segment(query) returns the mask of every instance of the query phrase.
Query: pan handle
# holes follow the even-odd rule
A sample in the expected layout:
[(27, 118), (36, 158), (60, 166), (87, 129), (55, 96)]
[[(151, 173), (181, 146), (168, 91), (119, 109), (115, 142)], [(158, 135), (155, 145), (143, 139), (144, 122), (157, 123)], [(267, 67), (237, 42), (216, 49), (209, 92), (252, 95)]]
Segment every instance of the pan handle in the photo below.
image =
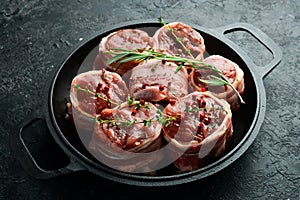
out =
[(16, 155), (22, 166), (27, 173), (33, 177), (37, 179), (48, 179), (64, 175), (73, 172), (77, 171), (84, 170), (84, 168), (72, 159), (69, 156), (69, 163), (65, 166), (61, 168), (52, 170), (45, 170), (41, 167), (40, 166), (34, 158), (28, 147), (25, 143), (24, 139), (22, 135), (23, 131), (28, 128), (30, 131), (30, 127), (35, 123), (40, 120), (46, 121), (45, 120), (45, 119), (42, 115), (37, 113), (33, 113), (28, 119), (24, 121), (13, 130), (13, 134), (11, 138), (11, 142), (14, 147), (15, 147)]
[(234, 23), (236, 24), (232, 24), (218, 28), (214, 29), (218, 32), (221, 32), (222, 35), (237, 31), (245, 31), (252, 35), (259, 42), (272, 53), (273, 58), (272, 59), (269, 63), (264, 66), (258, 68), (255, 70), (259, 73), (258, 74), (262, 75), (262, 78), (266, 77), (280, 62), (282, 58), (282, 52), (278, 45), (268, 36), (266, 34), (256, 27), (250, 24), (246, 23)]

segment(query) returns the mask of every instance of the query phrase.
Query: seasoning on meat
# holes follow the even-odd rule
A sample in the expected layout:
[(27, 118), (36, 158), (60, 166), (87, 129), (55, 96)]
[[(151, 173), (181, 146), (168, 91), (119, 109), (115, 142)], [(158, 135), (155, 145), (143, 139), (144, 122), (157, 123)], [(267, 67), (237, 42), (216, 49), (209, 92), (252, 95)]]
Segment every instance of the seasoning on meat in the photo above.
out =
[[(237, 94), (232, 88), (227, 85), (221, 86), (211, 86), (204, 83), (199, 79), (209, 80), (211, 75), (216, 75), (216, 73), (209, 69), (200, 69), (198, 70), (192, 70), (189, 76), (189, 80), (190, 84), (195, 91), (202, 91), (208, 90), (212, 92), (215, 96), (219, 98), (224, 99), (231, 105), (231, 110), (236, 111), (240, 106), (240, 100)], [(230, 60), (221, 56), (217, 55), (212, 55), (204, 59), (204, 63), (210, 64), (216, 67), (227, 79), (241, 96), (244, 92), (244, 73), (238, 65)]]
[(98, 117), (98, 121), (95, 125), (93, 135), (89, 145), (92, 154), (100, 161), (107, 165), (122, 171), (131, 172), (135, 172), (142, 169), (146, 166), (147, 170), (150, 166), (155, 166), (162, 158), (162, 156), (158, 154), (153, 154), (149, 157), (145, 156), (139, 156), (139, 153), (151, 152), (162, 147), (161, 134), (160, 136), (162, 125), (157, 121), (152, 121), (150, 125), (145, 125), (144, 120), (155, 118), (157, 113), (157, 108), (152, 104), (146, 101), (143, 107), (139, 101), (129, 102), (123, 103), (119, 106), (112, 109), (104, 109)]
[(170, 143), (170, 155), (176, 157), (180, 156), (174, 163), (176, 167), (182, 171), (189, 171), (197, 169), (208, 163), (210, 159), (214, 159), (220, 155), (225, 151), (226, 143), (232, 135), (233, 132), (231, 119), (232, 115), (229, 104), (224, 99), (219, 99), (211, 94), (210, 92), (194, 92), (182, 98), (174, 105), (169, 104), (165, 108), (163, 112), (170, 116), (176, 116), (177, 120), (173, 121), (167, 126), (163, 127), (164, 138)]
[(183, 23), (179, 22), (174, 22), (166, 25), (157, 30), (153, 37), (154, 39), (154, 49), (157, 51), (163, 52), (170, 55), (177, 56), (185, 58), (190, 58), (188, 59), (195, 58), (201, 60), (203, 59), (203, 55), (205, 51), (205, 46), (203, 37), (199, 33), (189, 26)]
[[(123, 29), (112, 33), (102, 39), (99, 45), (99, 52), (94, 62), (94, 71), (87, 72), (80, 74), (73, 79), (70, 92), (71, 104), (66, 105), (72, 114), (79, 136), (85, 146), (94, 157), (102, 163), (115, 169), (126, 172), (139, 173), (151, 172), (172, 163), (182, 172), (195, 170), (208, 164), (224, 153), (228, 142), (233, 133), (232, 118), (232, 112), (239, 108), (244, 90), (244, 74), (237, 64), (221, 56), (212, 55), (204, 59), (205, 45), (201, 34), (182, 22), (175, 22), (169, 24), (165, 24), (151, 37), (144, 31), (137, 29)], [(91, 129), (89, 137), (87, 137), (86, 131), (80, 132), (78, 129)], [(211, 79), (215, 77), (215, 82)]]
[(107, 71), (103, 69), (104, 70), (90, 71), (86, 72), (78, 75), (74, 78), (71, 85), (70, 94), (70, 98), (72, 106), (72, 114), (77, 128), (88, 128), (93, 127), (93, 123), (92, 119), (104, 109), (114, 107), (118, 104), (124, 102), (127, 98), (129, 93), (126, 84), (122, 79), (117, 73)]
[(99, 45), (99, 53), (96, 57), (94, 64), (94, 69), (99, 69), (106, 68), (110, 71), (114, 71), (121, 75), (125, 74), (128, 71), (137, 65), (139, 62), (135, 61), (131, 61), (126, 63), (113, 63), (107, 66), (107, 61), (115, 55), (106, 53), (112, 49), (117, 52), (116, 48), (117, 49), (135, 50), (140, 51), (151, 49), (153, 46), (153, 39), (144, 31), (137, 29), (123, 29), (112, 33), (102, 39)]
[(143, 99), (149, 101), (155, 101), (175, 99), (184, 96), (188, 94), (188, 76), (187, 71), (183, 68), (177, 72), (175, 71), (178, 67), (175, 63), (163, 61), (153, 59), (144, 62), (140, 64), (136, 67), (132, 69), (132, 72), (129, 83), (130, 92), (131, 96), (137, 99)]

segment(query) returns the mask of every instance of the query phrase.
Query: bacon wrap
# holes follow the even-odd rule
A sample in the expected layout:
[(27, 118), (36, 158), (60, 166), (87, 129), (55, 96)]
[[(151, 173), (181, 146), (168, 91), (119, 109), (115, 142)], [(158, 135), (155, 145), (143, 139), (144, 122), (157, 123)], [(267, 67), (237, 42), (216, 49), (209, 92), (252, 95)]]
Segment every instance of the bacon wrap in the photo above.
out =
[[(203, 59), (203, 55), (205, 51), (205, 47), (204, 40), (200, 33), (195, 30), (189, 26), (183, 23), (179, 22), (174, 22), (166, 25), (157, 30), (153, 36), (154, 40), (154, 49), (173, 56), (177, 56), (185, 58), (190, 58), (188, 59), (195, 58), (201, 60)], [(171, 30), (176, 36), (176, 37), (180, 39), (186, 48), (183, 48), (176, 39), (171, 33)], [(186, 49), (190, 50), (191, 56), (186, 51)]]
[[(135, 50), (139, 51), (148, 50), (153, 47), (153, 38), (149, 36), (147, 32), (137, 29), (123, 29), (118, 31), (117, 31), (110, 34), (106, 37), (102, 38), (102, 39), (99, 45), (99, 53), (96, 57), (94, 64), (94, 69), (99, 69), (106, 68), (110, 71), (114, 71), (121, 75), (124, 75), (128, 71), (137, 65), (139, 62), (135, 61), (131, 61), (126, 63), (113, 63), (107, 66), (107, 61), (116, 54), (110, 54), (106, 53), (113, 48), (117, 48), (129, 50)], [(117, 50), (113, 50), (111, 51), (118, 52)]]
[(194, 170), (205, 165), (209, 160), (217, 157), (225, 151), (226, 143), (231, 137), (233, 132), (230, 105), (225, 100), (216, 98), (209, 92), (194, 92), (184, 97), (174, 105), (169, 104), (165, 107), (164, 111), (167, 115), (176, 117), (177, 119), (167, 126), (163, 127), (164, 138), (170, 143), (170, 155), (177, 156), (179, 154), (183, 154), (174, 163), (176, 167), (182, 171), (189, 171)]
[[(98, 118), (105, 121), (101, 124), (99, 121), (95, 124), (94, 131), (89, 147), (90, 151), (97, 159), (106, 164), (122, 171), (130, 172), (134, 172), (144, 167), (154, 167), (162, 158), (162, 156), (154, 154), (150, 157), (141, 157), (136, 153), (144, 153), (154, 151), (162, 147), (161, 132), (162, 126), (159, 122), (153, 121), (150, 125), (146, 125), (143, 123), (139, 123), (145, 120), (155, 118), (158, 109), (152, 104), (147, 102), (136, 111), (136, 100), (131, 106), (127, 102), (123, 103), (118, 107), (111, 109), (104, 109)], [(105, 120), (112, 120), (115, 124), (106, 122)], [(134, 124), (129, 124), (126, 122), (132, 122), (134, 121), (139, 122)], [(147, 104), (148, 108), (145, 107)]]
[[(199, 70), (194, 70), (190, 73), (189, 77), (189, 81), (192, 88), (196, 91), (203, 91), (204, 88), (212, 92), (215, 96), (219, 98), (224, 99), (231, 105), (231, 109), (236, 112), (240, 106), (240, 100), (238, 96), (235, 92), (229, 85), (223, 86), (210, 86), (202, 83), (199, 79), (210, 79), (209, 75), (218, 75), (211, 70), (205, 69), (201, 69)], [(241, 96), (244, 92), (244, 73), (240, 67), (235, 63), (228, 59), (218, 55), (213, 55), (204, 59), (204, 62), (212, 65), (222, 72), (222, 73), (228, 80)]]
[(166, 62), (158, 60), (153, 59), (151, 60), (145, 61), (136, 67), (132, 69), (129, 86), (130, 90), (130, 94), (137, 99), (143, 99), (148, 101), (152, 101), (169, 100), (172, 98), (178, 98), (184, 96), (188, 94), (188, 75), (186, 69), (182, 68), (177, 73), (176, 70), (178, 67), (175, 63), (171, 62)]
[[(92, 119), (98, 114), (100, 114), (103, 109), (108, 108), (114, 107), (117, 105), (115, 103), (120, 103), (126, 101), (129, 93), (127, 87), (125, 83), (120, 76), (116, 73), (107, 71), (103, 69), (104, 70), (91, 71), (79, 74), (73, 80), (71, 85), (70, 94), (70, 98), (72, 106), (72, 112), (74, 121), (77, 128), (88, 129), (93, 129), (94, 123)], [(85, 90), (86, 89), (92, 92), (90, 93), (79, 90), (76, 85)], [(95, 97), (95, 93), (102, 96), (104, 99), (97, 97)], [(109, 103), (105, 99), (111, 100), (113, 103)]]

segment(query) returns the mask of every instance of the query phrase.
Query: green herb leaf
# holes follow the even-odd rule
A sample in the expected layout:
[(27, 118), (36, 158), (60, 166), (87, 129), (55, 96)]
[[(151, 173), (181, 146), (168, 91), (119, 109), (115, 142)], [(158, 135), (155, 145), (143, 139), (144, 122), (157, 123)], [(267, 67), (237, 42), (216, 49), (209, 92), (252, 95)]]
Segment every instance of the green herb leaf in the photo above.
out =
[(144, 60), (145, 58), (145, 56), (143, 55), (134, 55), (126, 58), (124, 57), (119, 60), (120, 63), (124, 63), (136, 60), (139, 61), (140, 60)]
[(166, 24), (162, 18), (163, 17), (159, 17), (158, 20), (164, 27)]
[(135, 98), (133, 96), (132, 99), (129, 95), (128, 98), (127, 102), (130, 107), (135, 101)]
[(119, 52), (110, 51), (110, 53), (116, 55), (108, 61), (110, 61), (109, 63), (113, 61), (119, 61), (126, 62), (134, 60), (140, 60), (138, 61), (151, 59), (164, 60), (168, 62), (174, 62), (179, 65), (175, 72), (179, 72), (182, 67), (187, 65), (188, 66), (195, 69), (208, 69), (213, 71), (217, 73), (220, 77), (215, 76), (211, 74), (211, 79), (207, 80), (200, 79), (200, 81), (209, 85), (214, 86), (221, 86), (228, 85), (232, 88), (239, 98), (241, 102), (241, 103), (245, 103), (242, 98), (240, 94), (238, 92), (222, 73), (222, 72), (212, 65), (199, 60), (193, 59), (184, 58), (177, 56), (172, 56), (165, 54), (161, 52), (157, 52), (152, 49), (148, 50), (145, 50), (141, 53), (131, 50), (117, 49)]
[(183, 65), (184, 64), (179, 64), (181, 65), (178, 65), (177, 69), (176, 67), (175, 73), (177, 73), (182, 69)]
[(136, 110), (139, 110), (141, 106), (140, 102), (136, 103)]
[(120, 53), (110, 59), (107, 60), (109, 61), (105, 62), (109, 65), (113, 63), (115, 63), (121, 60), (125, 57), (129, 55), (131, 53), (123, 52), (121, 53)]
[(152, 72), (156, 72), (155, 71), (158, 65), (158, 63), (156, 63), (151, 69)]
[(206, 80), (202, 79), (199, 79), (200, 81), (208, 85), (213, 86), (223, 86), (227, 84), (226, 82), (216, 79), (210, 79)]

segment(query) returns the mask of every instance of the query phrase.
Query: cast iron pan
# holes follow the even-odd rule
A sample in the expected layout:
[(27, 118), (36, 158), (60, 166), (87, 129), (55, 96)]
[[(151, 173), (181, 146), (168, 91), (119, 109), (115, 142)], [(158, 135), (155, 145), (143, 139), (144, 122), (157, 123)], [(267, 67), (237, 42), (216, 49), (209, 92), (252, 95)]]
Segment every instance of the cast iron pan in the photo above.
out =
[[(15, 131), (15, 143), (21, 163), (28, 173), (34, 177), (40, 179), (46, 179), (77, 171), (84, 170), (89, 171), (101, 177), (115, 181), (132, 185), (147, 186), (164, 186), (181, 184), (201, 179), (216, 173), (229, 165), (239, 158), (248, 148), (252, 144), (258, 133), (264, 118), (266, 106), (266, 101), (265, 90), (263, 84), (263, 78), (281, 62), (282, 53), (278, 46), (265, 34), (254, 26), (244, 23), (239, 23), (213, 29), (209, 29), (197, 26), (191, 26), (203, 36), (209, 54), (214, 54), (221, 55), (235, 62), (243, 69), (245, 77), (245, 86), (244, 99), (247, 103), (241, 106), (239, 110), (233, 113), (233, 119), (234, 135), (224, 156), (209, 165), (194, 171), (185, 173), (177, 174), (175, 168), (171, 166), (158, 171), (156, 175), (152, 176), (144, 174), (132, 174), (114, 170), (102, 164), (92, 157), (83, 145), (79, 138), (74, 125), (65, 120), (65, 105), (69, 98), (69, 92), (71, 81), (77, 73), (91, 69), (93, 58), (97, 53), (97, 47), (102, 37), (106, 36), (110, 33), (119, 29), (130, 28), (139, 28), (146, 31), (151, 35), (162, 25), (156, 22), (135, 21), (126, 24), (118, 25), (105, 31), (98, 33), (86, 41), (71, 54), (60, 67), (48, 87), (45, 96), (45, 102), (42, 108), (37, 110), (32, 116), (17, 127)], [(29, 130), (38, 120), (42, 120), (46, 122), (48, 129), (55, 141), (67, 156), (69, 158), (69, 162), (61, 168), (52, 170), (46, 170), (41, 168), (33, 156), (25, 142), (23, 136), (24, 129)], [(224, 35), (229, 32), (244, 31), (249, 33), (266, 48), (272, 53), (273, 57), (270, 63), (264, 66), (257, 66), (253, 62), (240, 48)]]

